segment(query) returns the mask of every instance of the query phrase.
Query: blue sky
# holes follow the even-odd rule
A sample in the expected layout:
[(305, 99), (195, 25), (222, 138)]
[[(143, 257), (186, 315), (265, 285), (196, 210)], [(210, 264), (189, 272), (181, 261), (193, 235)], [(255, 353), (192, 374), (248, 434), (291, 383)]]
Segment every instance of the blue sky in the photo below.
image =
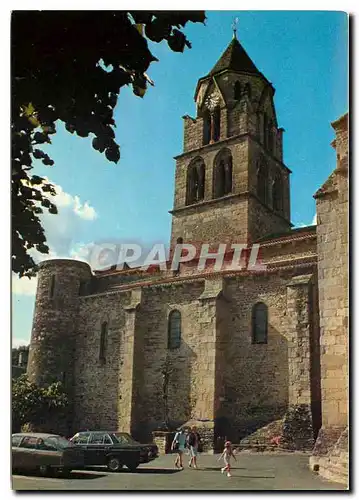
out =
[[(194, 92), (197, 80), (209, 72), (232, 38), (231, 24), (236, 16), (239, 20), (238, 38), (258, 68), (276, 88), (275, 102), (279, 126), (284, 128), (284, 162), (291, 170), (291, 219), (296, 226), (311, 224), (315, 213), (315, 203), (312, 196), (335, 167), (335, 152), (330, 144), (334, 136), (330, 123), (347, 111), (348, 62), (347, 16), (344, 12), (286, 11), (208, 11), (206, 26), (195, 24), (188, 25), (185, 31), (193, 46), (182, 54), (172, 53), (165, 43), (150, 45), (159, 62), (151, 65), (148, 74), (155, 82), (155, 87), (149, 89), (144, 99), (134, 96), (129, 88), (122, 89), (115, 113), (117, 126), (116, 137), (121, 147), (121, 159), (118, 165), (108, 162), (104, 156), (92, 149), (91, 140), (72, 136), (60, 125), (48, 152), (55, 161), (54, 167), (35, 166), (36, 174), (47, 176), (58, 188), (59, 216), (45, 216), (44, 222), (53, 257), (82, 256), (85, 246), (96, 241), (112, 241), (120, 239), (150, 243), (157, 241), (168, 242), (170, 234), (171, 220), (168, 211), (172, 208), (175, 164), (173, 157), (182, 151), (183, 133), (182, 115), (195, 115)], [(29, 343), (31, 329), (36, 281), (13, 280), (13, 331), (14, 345)]]

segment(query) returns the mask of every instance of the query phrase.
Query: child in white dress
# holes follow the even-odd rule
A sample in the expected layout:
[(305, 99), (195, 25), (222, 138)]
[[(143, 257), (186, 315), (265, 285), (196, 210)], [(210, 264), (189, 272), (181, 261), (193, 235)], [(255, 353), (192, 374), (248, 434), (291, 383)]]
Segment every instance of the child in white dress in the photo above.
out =
[(227, 477), (231, 477), (230, 469), (231, 469), (230, 461), (232, 456), (236, 461), (236, 458), (234, 454), (232, 449), (232, 445), (230, 441), (226, 441), (224, 449), (221, 455), (218, 460), (218, 461), (223, 458), (224, 460), (225, 466), (221, 470), (222, 473), (227, 472)]

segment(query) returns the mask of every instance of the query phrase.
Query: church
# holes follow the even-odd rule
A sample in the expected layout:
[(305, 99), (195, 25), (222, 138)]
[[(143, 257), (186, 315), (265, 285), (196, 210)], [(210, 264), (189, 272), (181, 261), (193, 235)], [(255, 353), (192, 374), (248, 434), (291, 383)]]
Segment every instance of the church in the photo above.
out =
[(220, 244), (260, 245), (261, 270), (217, 268), (210, 265), (199, 271), (196, 260), (181, 263), (177, 270), (129, 268), (95, 271), (85, 262), (60, 259), (44, 261), (40, 266), (28, 367), (29, 378), (38, 384), (61, 379), (71, 396), (66, 427), (68, 434), (85, 429), (116, 429), (130, 432), (141, 439), (147, 439), (166, 422), (172, 428), (194, 421), (204, 436), (205, 451), (215, 450), (218, 438), (225, 436), (236, 443), (279, 421), (284, 446), (290, 449), (314, 450), (313, 467), (330, 468), (323, 458), (341, 439), (347, 442), (348, 394), (348, 221), (348, 122), (347, 114), (332, 124), (336, 135), (337, 167), (316, 194), (318, 225), (293, 229), (290, 213), (290, 171), (283, 159), (283, 130), (277, 120), (274, 102), (275, 88), (258, 69), (235, 35), (209, 74), (199, 79), (195, 89), (196, 117), (184, 116), (183, 152), (176, 157), (175, 186), (172, 214), (171, 249), (177, 244), (208, 244), (213, 250)]

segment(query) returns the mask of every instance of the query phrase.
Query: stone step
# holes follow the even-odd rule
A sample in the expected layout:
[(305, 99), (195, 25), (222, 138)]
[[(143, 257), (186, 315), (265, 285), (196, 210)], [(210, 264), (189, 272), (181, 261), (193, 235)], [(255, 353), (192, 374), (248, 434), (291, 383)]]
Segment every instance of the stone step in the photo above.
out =
[(347, 464), (343, 467), (338, 463), (332, 462), (329, 457), (320, 457), (317, 461), (319, 468), (319, 473), (322, 477), (327, 479), (331, 481), (338, 482), (342, 484), (348, 484), (348, 469)]
[(321, 477), (322, 477), (331, 481), (332, 481), (347, 485), (348, 483), (348, 474), (343, 473), (342, 471), (338, 469), (334, 469), (331, 467), (325, 467), (320, 469), (320, 473)]

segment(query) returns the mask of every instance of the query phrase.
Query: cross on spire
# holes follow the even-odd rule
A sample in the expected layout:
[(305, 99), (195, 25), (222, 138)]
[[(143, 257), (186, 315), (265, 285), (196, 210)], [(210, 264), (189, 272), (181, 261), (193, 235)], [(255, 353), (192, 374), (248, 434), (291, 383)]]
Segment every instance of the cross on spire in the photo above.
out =
[(233, 39), (237, 39), (237, 28), (239, 21), (237, 16), (233, 21), (232, 25), (233, 35)]

